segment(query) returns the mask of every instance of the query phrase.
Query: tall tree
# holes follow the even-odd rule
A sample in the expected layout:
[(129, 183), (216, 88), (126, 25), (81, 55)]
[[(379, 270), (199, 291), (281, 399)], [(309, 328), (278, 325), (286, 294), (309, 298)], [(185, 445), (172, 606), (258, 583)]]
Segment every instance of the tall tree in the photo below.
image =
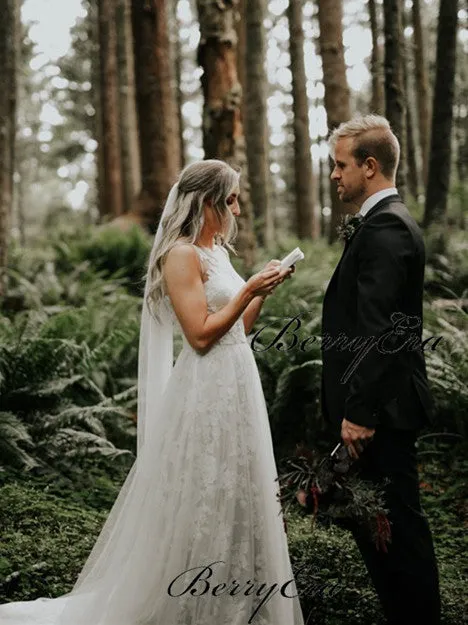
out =
[(246, 139), (250, 192), (255, 221), (255, 230), (259, 246), (269, 246), (273, 243), (274, 229), (271, 207), (269, 203), (269, 166), (268, 143), (268, 127), (266, 101), (267, 97), (265, 61), (265, 39), (263, 22), (265, 17), (265, 0), (248, 0), (245, 4), (245, 15), (241, 14), (240, 27), (244, 24), (245, 32), (245, 54), (243, 55), (245, 63), (245, 83), (243, 84)]
[(326, 200), (326, 190), (327, 186), (325, 176), (326, 178), (326, 164), (322, 158), (320, 158), (319, 163), (319, 171), (318, 175), (319, 187), (318, 192), (319, 196), (320, 218), (320, 233), (322, 238), (326, 238), (326, 221), (324, 211), (327, 203)]
[(383, 64), (381, 49), (379, 43), (379, 23), (377, 11), (377, 4), (376, 0), (368, 0), (368, 5), (371, 29), (372, 39), (371, 67), (372, 87), (371, 112), (380, 115), (385, 115), (385, 94), (384, 87)]
[(170, 30), (171, 40), (171, 51), (172, 65), (174, 69), (174, 85), (177, 110), (179, 137), (179, 141), (180, 161), (179, 168), (184, 169), (186, 162), (186, 152), (184, 136), (184, 123), (182, 111), (183, 103), (183, 94), (181, 86), (182, 78), (182, 66), (183, 54), (180, 36), (181, 23), (178, 14), (178, 0), (170, 0), (171, 10)]
[(237, 34), (237, 67), (238, 79), (242, 89), (243, 96), (241, 104), (242, 119), (245, 120), (245, 95), (247, 78), (246, 80), (246, 49), (247, 51), (246, 29), (247, 0), (238, 0), (238, 9), (240, 18), (237, 22), (236, 30)]
[(178, 175), (180, 162), (180, 146), (177, 107), (170, 63), (168, 26), (165, 0), (132, 0), (132, 18), (134, 42), (135, 72), (142, 180), (142, 195), (145, 199), (145, 221), (152, 232), (156, 228), (168, 194)]
[(104, 165), (104, 187), (106, 214), (112, 217), (122, 215), (124, 206), (123, 201), (122, 170), (118, 83), (117, 58), (117, 39), (115, 5), (113, 0), (98, 0), (98, 6), (101, 94), (102, 129), (102, 146)]
[[(406, 98), (406, 147), (407, 169), (407, 186), (409, 191), (413, 198), (418, 199), (420, 176), (417, 161), (417, 154), (415, 136), (415, 109), (414, 102), (415, 100), (412, 77), (414, 74), (412, 67), (411, 39), (403, 35), (404, 54), (403, 57), (403, 73)], [(409, 12), (403, 6), (403, 13), (404, 27), (411, 26), (411, 21)]]
[(421, 7), (420, 0), (412, 0), (412, 18), (414, 37), (415, 72), (416, 78), (416, 93), (418, 109), (419, 129), (419, 141), (421, 150), (423, 181), (426, 186), (427, 183), (430, 140), (430, 120), (431, 114), (429, 80), (428, 75), (426, 53), (426, 42), (422, 24)]
[[(88, 35), (91, 61), (90, 69), (91, 95), (91, 101), (95, 111), (93, 119), (93, 136), (97, 143), (96, 158), (96, 177), (95, 179), (96, 197), (98, 209), (99, 221), (103, 221), (106, 217), (107, 211), (107, 205), (105, 189), (105, 163), (103, 146), (102, 103), (101, 93), (102, 89), (101, 78), (101, 64), (99, 50), (99, 24), (98, 11), (94, 2), (87, 2)], [(73, 63), (68, 63), (69, 68), (73, 70)], [(67, 57), (64, 57), (63, 61), (67, 62)]]
[(138, 128), (136, 111), (133, 45), (133, 39), (131, 19), (131, 0), (119, 0), (117, 11), (118, 43), (118, 55), (120, 107), (119, 105), (121, 136), (122, 160), (122, 173), (124, 200), (124, 213), (130, 211), (135, 197), (141, 187), (141, 174), (139, 148)]
[(13, 198), (13, 188), (16, 124), (17, 90), (16, 71), (18, 44), (19, 8), (16, 0), (4, 0), (3, 5), (2, 18), (0, 22), (0, 65), (2, 69), (0, 81), (0, 296), (6, 294), (7, 284), (8, 242), (9, 244)]
[[(419, 172), (417, 164), (416, 153), (415, 130), (414, 117), (411, 102), (408, 98), (406, 108), (406, 149), (407, 175), (406, 184), (411, 195), (414, 199), (418, 199), (419, 189)], [(407, 92), (409, 92), (409, 72), (407, 68), (405, 68), (405, 81)]]
[(454, 119), (457, 153), (456, 157), (458, 185), (458, 194), (459, 216), (458, 223), (460, 229), (466, 229), (468, 224), (467, 219), (468, 214), (466, 208), (468, 204), (468, 187), (466, 183), (468, 179), (468, 117), (464, 109), (468, 100), (468, 56), (463, 46), (463, 43), (459, 41), (460, 51), (457, 63), (458, 68), (457, 72), (459, 77), (458, 88), (458, 93), (455, 95), (457, 103), (456, 109), (457, 113)]
[(423, 223), (425, 228), (434, 222), (444, 222), (446, 218), (448, 193), (450, 180), (452, 128), (455, 83), (457, 26), (458, 18), (458, 0), (440, 0), (437, 40), (436, 67), (436, 77), (434, 93), (429, 170), (424, 219)]
[[(21, 24), (20, 10), (18, 12), (19, 27), (18, 32), (19, 37), (16, 79), (17, 99), (16, 124), (23, 132), (18, 133), (15, 138), (15, 164), (16, 174), (14, 188), (14, 210), (16, 217), (15, 224), (21, 246), (25, 247), (27, 243), (26, 236), (27, 214), (26, 216), (27, 193), (31, 188), (31, 184), (37, 173), (37, 162), (40, 157), (40, 146), (36, 136), (39, 131), (42, 102), (33, 101), (32, 96), (38, 89), (36, 73), (31, 69), (31, 61), (33, 57), (34, 44), (29, 35), (30, 25)], [(42, 83), (39, 88), (45, 88)], [(23, 131), (28, 127), (28, 132)], [(48, 80), (44, 76), (43, 81)]]
[(228, 3), (221, 3), (216, 0), (197, 0), (201, 36), (198, 53), (198, 61), (204, 71), (201, 81), (204, 98), (203, 117), (203, 146), (206, 158), (219, 158), (241, 169), (241, 214), (238, 220), (239, 228), (237, 246), (247, 271), (251, 270), (255, 261), (255, 238), (253, 226), (253, 217), (246, 177), (247, 162), (244, 133), (241, 114), (242, 90), (238, 79), (237, 62), (237, 43), (236, 22), (239, 17), (237, 0), (232, 0)]
[(294, 123), (294, 146), (295, 198), (295, 227), (296, 235), (301, 238), (318, 238), (320, 222), (314, 216), (315, 204), (315, 196), (311, 149), (311, 140), (309, 126), (309, 103), (307, 93), (307, 83), (304, 58), (304, 36), (303, 25), (302, 0), (290, 0), (287, 12), (288, 16), (290, 36), (290, 48), (292, 83)]
[(399, 141), (401, 150), (399, 167), (397, 173), (397, 186), (400, 194), (404, 199), (406, 186), (407, 165), (406, 152), (407, 147), (406, 126), (406, 111), (404, 69), (404, 46), (402, 0), (385, 0), (384, 5), (385, 58), (384, 62), (385, 76), (386, 116)]
[[(348, 120), (351, 115), (350, 92), (347, 80), (343, 40), (343, 11), (342, 0), (318, 0), (318, 14), (320, 29), (320, 51), (322, 59), (324, 88), (325, 92), (325, 106), (327, 114), (327, 123), (330, 131), (336, 128), (339, 124)], [(331, 182), (330, 191), (332, 212), (329, 235), (329, 241), (333, 242), (337, 237), (336, 229), (342, 215), (347, 211), (338, 197), (336, 183)]]

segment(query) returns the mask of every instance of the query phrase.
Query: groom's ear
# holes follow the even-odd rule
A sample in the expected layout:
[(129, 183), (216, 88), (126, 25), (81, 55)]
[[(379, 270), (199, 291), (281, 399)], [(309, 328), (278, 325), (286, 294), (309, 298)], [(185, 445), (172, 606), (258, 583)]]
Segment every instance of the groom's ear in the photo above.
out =
[(379, 170), (379, 165), (377, 161), (374, 157), (370, 156), (368, 157), (367, 157), (364, 164), (365, 166), (365, 174), (367, 178), (370, 178), (377, 174)]

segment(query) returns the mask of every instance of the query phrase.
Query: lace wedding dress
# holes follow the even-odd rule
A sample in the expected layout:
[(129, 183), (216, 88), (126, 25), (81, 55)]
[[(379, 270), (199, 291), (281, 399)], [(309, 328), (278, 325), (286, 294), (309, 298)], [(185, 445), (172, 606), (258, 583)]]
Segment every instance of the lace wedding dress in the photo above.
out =
[[(72, 591), (58, 598), (9, 603), (0, 606), (0, 625), (249, 625), (304, 625), (292, 572), (278, 492), (277, 473), (266, 406), (256, 363), (244, 331), (243, 322), (240, 318), (225, 335), (204, 355), (195, 351), (185, 338), (164, 394), (164, 436), (145, 445), (146, 452), (135, 461), (116, 500), (125, 505), (114, 506)], [(196, 247), (206, 270), (204, 286), (210, 313), (217, 311), (231, 299), (244, 283), (231, 264), (226, 249), (217, 245), (213, 250)]]

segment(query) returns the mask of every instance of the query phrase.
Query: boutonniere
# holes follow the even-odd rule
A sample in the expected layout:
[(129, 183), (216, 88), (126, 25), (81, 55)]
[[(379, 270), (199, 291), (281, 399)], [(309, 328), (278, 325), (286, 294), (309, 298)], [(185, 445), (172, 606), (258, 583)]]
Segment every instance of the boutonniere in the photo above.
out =
[(363, 223), (363, 215), (356, 215), (346, 214), (342, 219), (340, 224), (337, 228), (338, 238), (346, 242), (350, 240), (351, 238)]

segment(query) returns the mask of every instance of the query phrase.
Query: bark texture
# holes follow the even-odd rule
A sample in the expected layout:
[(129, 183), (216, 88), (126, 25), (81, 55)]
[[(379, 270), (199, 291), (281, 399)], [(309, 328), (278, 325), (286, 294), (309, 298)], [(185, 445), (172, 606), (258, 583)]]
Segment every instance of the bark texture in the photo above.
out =
[(314, 214), (315, 206), (315, 196), (313, 170), (311, 152), (311, 140), (309, 126), (309, 103), (307, 93), (307, 83), (304, 58), (304, 36), (303, 25), (302, 0), (290, 0), (287, 12), (288, 16), (290, 36), (290, 48), (292, 83), (294, 126), (294, 163), (295, 185), (295, 232), (297, 237), (301, 239), (310, 238), (316, 239), (319, 234), (319, 223)]
[(203, 120), (203, 145), (206, 158), (218, 158), (241, 170), (241, 215), (238, 219), (239, 230), (236, 245), (247, 271), (251, 270), (255, 261), (255, 238), (253, 226), (253, 217), (247, 181), (247, 162), (245, 140), (241, 114), (242, 90), (238, 77), (237, 60), (237, 34), (238, 4), (237, 0), (221, 2), (214, 0), (197, 0), (197, 4), (201, 35), (198, 53), (198, 61), (204, 72), (201, 80), (204, 97)]
[(173, 76), (170, 65), (169, 38), (165, 0), (132, 0), (132, 18), (134, 45), (135, 73), (140, 155), (142, 178), (142, 195), (146, 200), (138, 205), (145, 206), (145, 212), (142, 216), (152, 233), (156, 229), (170, 189), (178, 177), (180, 160), (180, 144), (177, 108), (172, 80)]
[(243, 86), (247, 154), (250, 189), (250, 195), (255, 221), (255, 231), (259, 245), (269, 247), (273, 242), (274, 232), (271, 208), (269, 204), (269, 163), (268, 144), (267, 99), (267, 80), (265, 66), (265, 40), (263, 23), (266, 7), (265, 0), (248, 0), (245, 4), (245, 16), (241, 13), (240, 24), (245, 23), (245, 78)]
[(379, 43), (379, 33), (380, 31), (376, 0), (368, 0), (368, 6), (372, 37), (371, 71), (372, 81), (372, 89), (371, 112), (380, 115), (385, 115), (385, 95), (384, 86), (383, 63), (382, 52)]
[(400, 194), (404, 199), (406, 190), (407, 162), (406, 109), (404, 71), (404, 55), (403, 16), (402, 0), (385, 0), (384, 5), (385, 57), (384, 63), (385, 71), (385, 82), (386, 116), (400, 144), (400, 163), (398, 168), (396, 184)]
[(15, 160), (15, 142), (16, 128), (17, 88), (16, 71), (18, 48), (18, 14), (19, 8), (16, 0), (4, 0), (3, 5), (2, 18), (0, 22), (0, 65), (2, 69), (0, 81), (1, 88), (0, 93), (0, 296), (5, 296), (7, 291), (7, 283), (8, 247), (10, 234), (13, 199), (13, 184)]
[(113, 217), (123, 214), (123, 197), (121, 147), (117, 57), (117, 38), (115, 5), (113, 0), (99, 0), (98, 6), (101, 97), (102, 129), (102, 146), (104, 166), (104, 192), (105, 214)]
[(138, 126), (137, 122), (133, 46), (133, 37), (131, 19), (131, 7), (130, 0), (119, 0), (117, 11), (118, 41), (119, 94), (120, 102), (120, 119), (123, 187), (124, 199), (124, 213), (130, 212), (135, 197), (141, 186), (141, 174), (139, 148)]
[[(347, 80), (343, 40), (343, 11), (342, 0), (318, 0), (318, 13), (320, 29), (320, 51), (322, 59), (325, 95), (325, 106), (327, 114), (328, 130), (332, 131), (341, 123), (349, 120), (351, 115), (350, 92)], [(337, 239), (336, 229), (346, 208), (337, 196), (336, 182), (330, 181), (331, 208), (332, 212), (330, 225), (329, 238), (330, 243)], [(330, 163), (330, 171), (334, 164)]]
[(427, 182), (429, 157), (430, 138), (431, 100), (427, 65), (426, 44), (422, 23), (421, 8), (420, 0), (412, 0), (412, 17), (414, 38), (415, 73), (417, 86), (416, 93), (418, 109), (419, 127), (419, 139), (422, 157), (423, 182), (426, 186)]
[(450, 181), (454, 92), (455, 88), (456, 56), (456, 48), (458, 13), (459, 0), (440, 0), (437, 40), (436, 67), (436, 76), (434, 92), (429, 172), (423, 225), (426, 227), (435, 222), (442, 222), (446, 220), (448, 193)]

